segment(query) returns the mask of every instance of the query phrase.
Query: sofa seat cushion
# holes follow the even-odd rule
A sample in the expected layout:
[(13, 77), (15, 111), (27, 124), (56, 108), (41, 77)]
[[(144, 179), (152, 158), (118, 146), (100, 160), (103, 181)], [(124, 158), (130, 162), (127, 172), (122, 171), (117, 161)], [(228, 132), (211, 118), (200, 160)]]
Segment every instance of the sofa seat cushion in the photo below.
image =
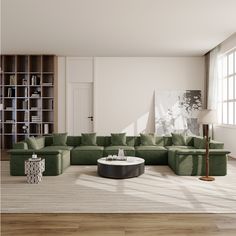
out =
[(102, 146), (78, 146), (72, 150), (71, 153), (71, 165), (96, 165), (97, 163), (97, 159), (101, 158), (103, 157), (103, 153), (104, 147)]
[(166, 152), (166, 148), (162, 146), (137, 146), (136, 145), (135, 150), (150, 151), (161, 150), (165, 150)]
[(135, 156), (135, 148), (132, 146), (107, 146), (109, 147), (105, 147), (104, 150), (104, 156), (113, 155), (118, 155), (118, 153), (119, 149), (123, 149), (126, 156)]
[(47, 146), (39, 150), (46, 151), (51, 151), (64, 150), (68, 150), (69, 151), (73, 149), (73, 147), (71, 146)]
[(168, 152), (166, 148), (162, 146), (136, 146), (135, 149), (135, 155), (144, 159), (146, 165), (167, 165), (168, 161)]
[(103, 151), (104, 147), (102, 146), (79, 146), (73, 149), (75, 150), (79, 150), (84, 151), (82, 150), (87, 151), (94, 151), (98, 150)]
[(192, 149), (196, 149), (192, 146), (166, 146), (165, 148), (169, 150), (176, 150), (183, 149), (187, 150)]

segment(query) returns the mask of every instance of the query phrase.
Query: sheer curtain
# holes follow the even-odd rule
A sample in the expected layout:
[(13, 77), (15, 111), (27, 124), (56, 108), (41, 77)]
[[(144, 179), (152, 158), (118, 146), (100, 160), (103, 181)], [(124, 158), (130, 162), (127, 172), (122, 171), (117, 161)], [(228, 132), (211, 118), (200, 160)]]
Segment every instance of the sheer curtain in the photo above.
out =
[[(206, 108), (209, 109), (213, 110), (217, 110), (218, 105), (219, 87), (218, 62), (220, 47), (219, 49), (219, 46), (210, 51), (210, 53), (206, 56), (207, 64), (206, 62), (207, 69), (206, 88)], [(214, 131), (213, 126), (208, 128), (210, 129), (210, 133), (213, 140), (214, 136)]]
[(207, 86), (207, 107), (205, 108), (215, 110), (217, 109), (218, 97), (218, 88), (219, 84), (218, 73), (218, 61), (219, 51), (219, 47), (217, 47), (210, 51), (209, 56), (209, 61), (208, 65), (209, 65), (208, 71)]

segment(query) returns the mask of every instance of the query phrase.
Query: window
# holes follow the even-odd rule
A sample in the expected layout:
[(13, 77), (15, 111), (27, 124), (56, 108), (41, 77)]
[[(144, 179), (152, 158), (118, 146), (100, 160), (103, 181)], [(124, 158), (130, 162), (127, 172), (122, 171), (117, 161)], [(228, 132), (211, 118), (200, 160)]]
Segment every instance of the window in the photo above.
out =
[(236, 125), (236, 49), (233, 49), (220, 57), (218, 61), (218, 74), (219, 78), (218, 95), (218, 111), (219, 117), (218, 117), (221, 124), (228, 125)]

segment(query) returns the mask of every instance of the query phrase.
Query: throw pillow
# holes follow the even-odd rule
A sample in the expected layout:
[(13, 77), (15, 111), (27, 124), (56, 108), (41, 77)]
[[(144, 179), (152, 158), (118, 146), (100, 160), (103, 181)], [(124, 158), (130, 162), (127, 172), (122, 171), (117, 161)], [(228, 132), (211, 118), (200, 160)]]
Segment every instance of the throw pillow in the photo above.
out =
[(96, 133), (82, 133), (81, 136), (81, 145), (84, 146), (95, 146), (97, 145), (96, 140)]
[(178, 133), (171, 133), (172, 135), (172, 142), (174, 146), (186, 146), (187, 144), (186, 140), (186, 136), (184, 134)]
[(67, 144), (66, 145), (67, 139), (67, 133), (55, 133), (51, 136), (53, 136), (53, 142), (52, 146), (66, 146)]
[(27, 144), (28, 144), (28, 148), (31, 149), (37, 150), (40, 149), (40, 148), (34, 136), (30, 137), (29, 136), (26, 140)]
[(141, 145), (144, 146), (154, 146), (156, 145), (156, 141), (155, 134), (152, 133), (148, 134), (144, 134), (140, 133), (140, 137)]
[(114, 146), (124, 146), (128, 145), (126, 143), (126, 133), (111, 133), (111, 145)]

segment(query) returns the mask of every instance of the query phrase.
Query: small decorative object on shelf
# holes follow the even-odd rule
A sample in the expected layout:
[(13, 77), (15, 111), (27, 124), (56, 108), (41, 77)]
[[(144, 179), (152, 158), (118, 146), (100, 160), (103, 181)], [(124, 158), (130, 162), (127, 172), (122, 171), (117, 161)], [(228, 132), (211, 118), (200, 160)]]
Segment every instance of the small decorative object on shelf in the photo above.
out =
[(10, 75), (10, 85), (16, 85), (16, 79), (15, 75)]
[(24, 133), (27, 133), (28, 129), (28, 126), (27, 125), (23, 125), (22, 128)]
[(28, 85), (28, 81), (27, 78), (23, 78), (22, 82), (22, 86), (23, 85), (27, 86)]

